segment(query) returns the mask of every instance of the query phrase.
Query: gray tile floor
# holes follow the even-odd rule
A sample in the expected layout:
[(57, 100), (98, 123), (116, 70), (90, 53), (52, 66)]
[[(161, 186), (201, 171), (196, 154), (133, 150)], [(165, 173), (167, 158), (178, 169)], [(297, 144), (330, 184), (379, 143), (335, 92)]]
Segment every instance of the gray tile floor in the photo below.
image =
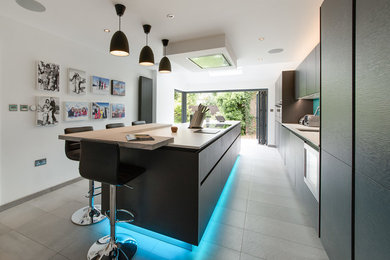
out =
[[(127, 232), (137, 239), (140, 246), (134, 259), (165, 259), (256, 260), (260, 259), (277, 260), (329, 259), (328, 258), (314, 229), (306, 225), (307, 218), (291, 188), (279, 155), (276, 149), (258, 145), (252, 140), (242, 140), (242, 150), (228, 183), (224, 190), (200, 244), (191, 251), (133, 232)], [(84, 259), (91, 244), (100, 237), (108, 234), (108, 221), (87, 227), (79, 227), (71, 223), (70, 216), (75, 210), (87, 204), (87, 200), (84, 196), (88, 188), (88, 182), (84, 180), (32, 200), (0, 213), (0, 260), (70, 259), (75, 260)], [(118, 233), (124, 232), (123, 227), (118, 227)]]

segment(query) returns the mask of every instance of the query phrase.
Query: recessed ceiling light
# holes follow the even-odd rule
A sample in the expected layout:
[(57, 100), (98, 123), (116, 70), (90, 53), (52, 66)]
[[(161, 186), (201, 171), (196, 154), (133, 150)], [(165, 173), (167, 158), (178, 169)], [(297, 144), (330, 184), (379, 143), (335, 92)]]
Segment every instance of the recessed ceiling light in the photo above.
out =
[(263, 61), (263, 58), (258, 58), (258, 59), (260, 62)]
[(260, 41), (264, 41), (266, 39), (263, 37), (259, 37), (258, 40)]
[(38, 12), (44, 12), (46, 10), (45, 6), (44, 6), (40, 3), (34, 0), (15, 0), (17, 4), (26, 9), (31, 11)]
[(280, 48), (275, 48), (277, 49), (272, 49), (268, 51), (268, 53), (273, 54), (275, 54), (280, 53), (284, 51), (284, 49)]
[(168, 14), (165, 16), (169, 19), (174, 19), (175, 15), (174, 17), (174, 14)]
[(104, 29), (104, 32), (109, 33), (110, 31), (110, 29)]

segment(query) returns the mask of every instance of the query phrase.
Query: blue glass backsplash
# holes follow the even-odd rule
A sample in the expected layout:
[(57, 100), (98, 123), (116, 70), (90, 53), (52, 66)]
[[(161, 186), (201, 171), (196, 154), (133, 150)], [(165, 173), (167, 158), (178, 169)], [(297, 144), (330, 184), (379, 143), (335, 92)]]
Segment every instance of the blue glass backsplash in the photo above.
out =
[[(314, 114), (316, 110), (320, 105), (320, 99), (318, 98), (319, 99), (314, 99), (313, 102), (313, 114)], [(320, 115), (320, 112), (317, 114)]]

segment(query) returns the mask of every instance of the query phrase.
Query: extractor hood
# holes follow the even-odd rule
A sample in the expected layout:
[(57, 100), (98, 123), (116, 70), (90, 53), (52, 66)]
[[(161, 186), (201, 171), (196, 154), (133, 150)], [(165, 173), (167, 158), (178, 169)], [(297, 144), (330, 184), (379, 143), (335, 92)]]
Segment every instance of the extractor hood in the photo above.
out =
[(236, 68), (237, 64), (236, 58), (227, 42), (225, 35), (215, 35), (217, 36), (212, 36), (175, 42), (170, 43), (167, 49), (167, 54), (171, 61), (191, 71), (202, 71), (231, 69)]

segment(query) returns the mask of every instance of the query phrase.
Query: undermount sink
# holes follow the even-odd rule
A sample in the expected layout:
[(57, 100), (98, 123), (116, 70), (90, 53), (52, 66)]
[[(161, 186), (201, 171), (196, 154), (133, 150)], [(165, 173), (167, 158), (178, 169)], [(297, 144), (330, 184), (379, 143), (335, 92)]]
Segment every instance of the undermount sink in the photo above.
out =
[(317, 129), (303, 128), (296, 128), (297, 130), (305, 132), (318, 132), (321, 130)]

